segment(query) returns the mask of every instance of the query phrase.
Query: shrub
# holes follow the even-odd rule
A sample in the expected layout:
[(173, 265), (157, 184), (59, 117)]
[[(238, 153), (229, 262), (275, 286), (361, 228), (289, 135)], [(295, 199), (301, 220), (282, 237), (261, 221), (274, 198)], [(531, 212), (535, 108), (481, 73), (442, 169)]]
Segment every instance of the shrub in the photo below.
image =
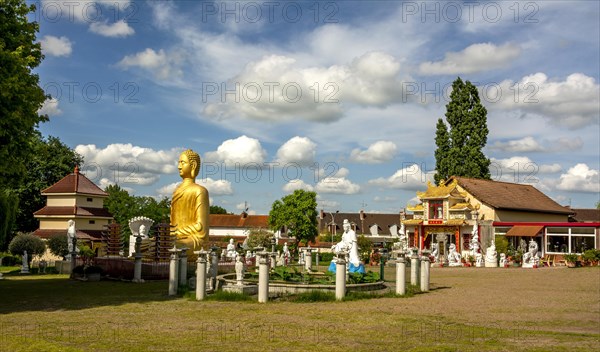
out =
[(569, 263), (576, 263), (578, 259), (578, 255), (576, 254), (565, 254), (564, 256), (564, 260)]
[(495, 241), (496, 251), (499, 253), (507, 253), (508, 251), (509, 244), (507, 239), (506, 236), (495, 236)]
[(20, 233), (13, 238), (9, 245), (9, 251), (14, 254), (22, 255), (26, 250), (29, 257), (30, 262), (34, 255), (43, 255), (46, 249), (46, 246), (43, 240), (36, 236), (30, 233)]
[(18, 257), (20, 256), (13, 255), (9, 253), (1, 253), (0, 256), (1, 259), (2, 257), (2, 266), (14, 266), (22, 260)]
[(68, 237), (65, 235), (55, 236), (50, 238), (47, 243), (48, 247), (50, 251), (53, 255), (65, 258), (69, 254), (68, 249)]
[(333, 259), (334, 255), (334, 254), (330, 252), (328, 253), (319, 253), (320, 263), (330, 262)]

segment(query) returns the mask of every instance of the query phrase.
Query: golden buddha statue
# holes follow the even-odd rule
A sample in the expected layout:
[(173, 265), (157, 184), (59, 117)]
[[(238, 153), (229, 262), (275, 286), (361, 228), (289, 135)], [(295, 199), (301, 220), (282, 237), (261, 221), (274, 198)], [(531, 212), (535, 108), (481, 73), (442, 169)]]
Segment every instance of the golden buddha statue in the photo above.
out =
[(171, 215), (170, 219), (172, 226), (172, 234), (176, 235), (177, 243), (193, 250), (200, 250), (202, 246), (206, 245), (209, 229), (209, 194), (205, 187), (195, 183), (195, 179), (199, 172), (201, 163), (199, 154), (189, 149), (180, 154), (178, 165), (179, 173), (183, 180), (181, 184), (176, 188), (173, 194), (171, 204)]

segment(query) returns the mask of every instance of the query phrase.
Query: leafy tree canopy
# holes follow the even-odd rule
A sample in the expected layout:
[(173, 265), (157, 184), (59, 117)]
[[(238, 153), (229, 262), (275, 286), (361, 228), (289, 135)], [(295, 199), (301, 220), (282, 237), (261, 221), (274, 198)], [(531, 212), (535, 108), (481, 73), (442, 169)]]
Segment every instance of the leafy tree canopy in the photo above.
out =
[(9, 245), (8, 250), (13, 254), (23, 255), (24, 251), (27, 251), (29, 258), (30, 262), (34, 255), (41, 255), (45, 253), (46, 246), (43, 240), (36, 236), (30, 233), (20, 233), (12, 239)]
[(229, 212), (224, 208), (219, 206), (213, 205), (211, 205), (209, 209), (209, 213), (212, 214), (229, 214)]
[(435, 140), (437, 148), (435, 152), (436, 170), (435, 181), (438, 183), (452, 176), (461, 176), (484, 179), (490, 179), (489, 165), (491, 161), (484, 155), (482, 150), (486, 144), (489, 131), (487, 127), (487, 111), (481, 103), (476, 87), (469, 81), (463, 82), (459, 77), (453, 83), (449, 102), (446, 106), (446, 119), (448, 128), (442, 119), (438, 120)]
[(317, 210), (316, 193), (302, 190), (297, 190), (292, 193), (273, 203), (272, 208), (269, 214), (269, 225), (273, 231), (277, 231), (283, 228), (287, 228), (292, 236), (295, 236), (297, 242), (309, 242), (314, 240), (318, 234), (317, 225)]

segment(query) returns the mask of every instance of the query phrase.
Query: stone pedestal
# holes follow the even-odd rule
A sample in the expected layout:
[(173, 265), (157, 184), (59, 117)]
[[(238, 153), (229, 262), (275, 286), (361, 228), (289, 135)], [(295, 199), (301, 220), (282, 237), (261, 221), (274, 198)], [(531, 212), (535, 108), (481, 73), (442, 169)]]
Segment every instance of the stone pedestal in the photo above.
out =
[(276, 266), (277, 257), (277, 253), (275, 252), (271, 252), (269, 256), (270, 260), (270, 265), (269, 265), (271, 269), (275, 268)]
[(178, 255), (179, 249), (175, 247), (168, 250), (171, 254), (169, 272), (169, 285), (168, 294), (171, 296), (177, 295), (179, 278), (178, 275), (179, 260)]
[(489, 267), (494, 268), (498, 267), (498, 263), (495, 261), (485, 261), (485, 267)]
[(196, 277), (196, 300), (204, 300), (206, 296), (206, 286), (207, 260), (207, 256), (208, 252), (201, 250), (202, 251), (197, 251), (193, 252), (198, 256), (197, 262)]
[(216, 251), (216, 247), (211, 248), (210, 259), (211, 261), (210, 266), (209, 289), (216, 291), (217, 287), (216, 286), (217, 281), (218, 265), (219, 259)]
[(401, 295), (405, 295), (406, 293), (406, 265), (404, 256), (402, 256), (397, 259), (396, 268), (396, 294)]
[(425, 255), (421, 257), (421, 267), (420, 284), (420, 288), (422, 292), (428, 292), (429, 290), (430, 276), (430, 261), (427, 255)]
[(312, 269), (312, 252), (310, 249), (306, 249), (305, 252), (305, 268), (307, 271), (311, 271)]
[(419, 286), (420, 274), (420, 263), (419, 259), (416, 248), (412, 254), (410, 258), (411, 260), (411, 277), (410, 279), (411, 285)]
[(145, 281), (141, 278), (142, 274), (142, 264), (141, 241), (141, 236), (135, 236), (135, 255), (134, 270), (134, 274), (132, 282), (137, 283), (142, 283)]
[(73, 273), (73, 271), (76, 265), (77, 252), (76, 251), (72, 251), (70, 257), (70, 273)]
[(341, 300), (345, 297), (346, 289), (346, 275), (347, 277), (346, 268), (345, 253), (340, 253), (336, 259), (336, 291), (335, 289), (336, 300)]
[(259, 265), (259, 274), (258, 297), (258, 303), (265, 303), (268, 301), (269, 281), (269, 273), (268, 256), (268, 252), (259, 252), (257, 254)]
[(187, 284), (187, 252), (188, 248), (182, 247), (184, 248), (180, 248), (179, 259), (179, 285), (182, 286), (186, 286)]

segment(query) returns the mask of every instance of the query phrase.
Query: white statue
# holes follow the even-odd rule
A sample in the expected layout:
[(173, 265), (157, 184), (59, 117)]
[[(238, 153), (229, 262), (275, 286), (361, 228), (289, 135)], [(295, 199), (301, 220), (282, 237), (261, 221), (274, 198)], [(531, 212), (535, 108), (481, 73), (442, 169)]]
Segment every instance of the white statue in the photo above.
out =
[(456, 245), (452, 242), (449, 246), (449, 252), (447, 257), (448, 261), (448, 265), (451, 267), (457, 267), (462, 266), (461, 257), (461, 256), (456, 250)]
[(305, 263), (305, 250), (303, 249), (299, 249), (299, 255), (298, 264), (304, 265)]
[(484, 267), (484, 259), (482, 253), (478, 252), (475, 256), (476, 263), (476, 267)]
[(29, 273), (29, 269), (28, 256), (27, 251), (25, 250), (22, 257), (22, 264), (21, 273)]
[(151, 219), (143, 216), (139, 216), (133, 218), (129, 220), (129, 227), (131, 232), (131, 236), (129, 238), (129, 254), (130, 258), (136, 251), (136, 237), (140, 237), (140, 240), (149, 239), (148, 232), (148, 228), (149, 230), (155, 221)]
[(242, 284), (243, 286), (244, 270), (244, 264), (241, 256), (237, 254), (236, 259), (235, 268), (237, 285), (241, 286)]
[(506, 261), (506, 255), (505, 253), (501, 253), (500, 256), (500, 267), (506, 267), (507, 262)]
[(398, 232), (399, 234), (399, 241), (394, 244), (395, 248), (401, 252), (399, 253), (405, 254), (410, 253), (410, 251), (408, 247), (408, 237), (406, 234), (405, 227), (404, 223), (401, 223), (401, 226)]
[(341, 242), (338, 243), (332, 247), (333, 252), (337, 254), (341, 252), (348, 252), (348, 262), (358, 268), (360, 265), (360, 261), (358, 253), (357, 238), (356, 234), (351, 228), (349, 221), (345, 218), (343, 222), (343, 227), (344, 233), (343, 233)]
[(469, 247), (471, 251), (471, 256), (476, 256), (479, 252), (480, 246), (479, 241), (478, 230), (478, 226), (476, 222), (473, 226), (471, 240), (469, 244)]
[(487, 248), (485, 258), (485, 266), (488, 267), (498, 267), (497, 254), (494, 240), (491, 241), (491, 246)]
[(523, 254), (523, 258), (522, 267), (525, 268), (538, 268), (540, 259), (538, 255), (538, 247), (537, 242), (536, 242), (532, 239), (529, 243), (528, 250), (529, 251)]
[(71, 260), (71, 256), (74, 251), (76, 247), (76, 234), (75, 221), (71, 219), (68, 222), (67, 236), (68, 240), (67, 242), (68, 244), (68, 252), (69, 252), (66, 259)]
[(434, 258), (434, 263), (438, 263), (439, 261), (438, 255), (439, 253), (438, 248), (438, 244), (436, 243), (434, 243), (430, 246), (432, 246), (432, 252), (431, 254)]
[(232, 239), (230, 239), (226, 249), (226, 254), (227, 258), (235, 259), (237, 255), (236, 249), (235, 247), (234, 240)]

